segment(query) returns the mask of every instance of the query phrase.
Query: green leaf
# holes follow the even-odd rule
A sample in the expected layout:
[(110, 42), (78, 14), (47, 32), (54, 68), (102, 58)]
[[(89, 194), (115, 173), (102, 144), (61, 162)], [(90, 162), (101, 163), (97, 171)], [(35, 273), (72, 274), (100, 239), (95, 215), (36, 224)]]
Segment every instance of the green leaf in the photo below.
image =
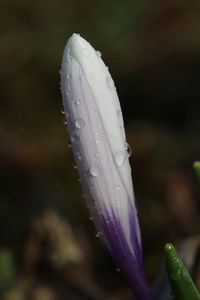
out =
[(193, 163), (193, 167), (195, 172), (196, 173), (199, 184), (200, 184), (200, 161), (196, 161)]
[(200, 300), (200, 295), (197, 290), (188, 272), (183, 263), (176, 250), (172, 244), (166, 244), (165, 247), (165, 260), (169, 278), (172, 290), (172, 292), (174, 295), (176, 300)]

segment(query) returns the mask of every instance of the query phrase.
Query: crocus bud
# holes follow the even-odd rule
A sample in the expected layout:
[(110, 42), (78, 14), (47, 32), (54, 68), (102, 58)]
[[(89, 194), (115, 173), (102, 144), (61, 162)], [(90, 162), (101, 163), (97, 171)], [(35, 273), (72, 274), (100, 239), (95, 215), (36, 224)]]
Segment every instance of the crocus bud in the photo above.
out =
[(113, 80), (107, 68), (101, 58), (101, 53), (97, 51), (85, 40), (77, 34), (73, 34), (68, 41), (64, 51), (61, 73), (61, 86), (64, 110), (66, 115), (73, 153), (80, 177), (87, 204), (98, 231), (97, 235), (102, 239), (111, 255), (116, 265), (123, 273), (133, 290), (137, 299), (151, 299), (151, 294), (144, 274), (140, 232), (134, 198), (128, 149), (125, 136), (122, 114), (119, 101)]

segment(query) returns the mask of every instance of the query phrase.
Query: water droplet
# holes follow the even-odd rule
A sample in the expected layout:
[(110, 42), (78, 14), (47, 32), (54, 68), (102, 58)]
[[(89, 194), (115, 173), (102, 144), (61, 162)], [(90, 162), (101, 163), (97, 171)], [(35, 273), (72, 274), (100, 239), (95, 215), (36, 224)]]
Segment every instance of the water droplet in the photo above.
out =
[(96, 133), (95, 133), (97, 137), (99, 134), (97, 131)]
[(82, 48), (82, 50), (81, 50), (83, 54), (84, 55), (88, 57), (90, 54), (90, 50), (86, 48)]
[(120, 186), (118, 184), (116, 187), (117, 190), (120, 190)]
[(82, 119), (77, 119), (75, 122), (75, 126), (80, 129), (84, 127), (85, 125), (85, 121)]
[(68, 56), (67, 61), (68, 62), (70, 62), (70, 58)]
[(79, 135), (78, 131), (76, 129), (72, 134), (73, 137), (78, 137)]
[(97, 50), (96, 52), (96, 56), (100, 58), (101, 58), (102, 55), (100, 51)]
[(99, 157), (99, 153), (97, 153), (96, 152), (95, 157)]
[(66, 77), (68, 80), (70, 77), (70, 75), (68, 73)]
[(127, 142), (125, 148), (126, 146), (127, 155), (128, 153), (128, 159), (132, 154), (132, 150), (129, 144)]
[(71, 141), (69, 141), (68, 146), (70, 149), (71, 147)]
[(118, 167), (119, 165), (119, 167), (123, 166), (124, 162), (125, 164), (126, 157), (127, 157), (123, 151), (120, 151), (116, 153), (115, 157), (115, 161)]
[(63, 120), (64, 125), (67, 125), (67, 121), (65, 117)]
[(77, 169), (77, 167), (75, 163), (74, 165), (74, 169)]
[(81, 179), (79, 177), (78, 182), (81, 182)]
[(100, 233), (99, 232), (95, 235), (97, 239), (98, 238), (100, 237)]
[(72, 96), (72, 100), (74, 101), (74, 104), (79, 105), (80, 103), (78, 99), (77, 100), (76, 96)]
[(90, 169), (90, 174), (95, 177), (99, 176), (100, 171), (99, 170), (98, 166), (92, 166)]
[(65, 112), (63, 108), (61, 108), (60, 111), (62, 115), (65, 115)]
[(176, 271), (172, 272), (171, 273), (171, 277), (173, 280), (177, 280), (181, 277), (182, 273), (181, 275), (181, 269), (177, 269)]
[(73, 133), (72, 131), (71, 137), (71, 141), (73, 144), (78, 142), (79, 140), (79, 134), (77, 130), (76, 129)]
[(94, 141), (97, 143), (95, 144), (99, 144), (99, 140)]
[(69, 96), (69, 91), (68, 92), (67, 90), (66, 95)]
[(88, 220), (93, 221), (93, 218), (91, 217), (88, 218), (90, 219)]

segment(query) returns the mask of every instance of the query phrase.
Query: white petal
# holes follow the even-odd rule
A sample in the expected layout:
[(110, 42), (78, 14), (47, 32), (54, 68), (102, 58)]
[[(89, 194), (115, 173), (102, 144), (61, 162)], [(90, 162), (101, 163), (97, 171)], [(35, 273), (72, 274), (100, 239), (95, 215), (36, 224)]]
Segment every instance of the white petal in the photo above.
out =
[(99, 56), (91, 45), (77, 34), (74, 34), (69, 40), (65, 49), (62, 63), (61, 80), (63, 103), (67, 116), (74, 155), (81, 178), (83, 187), (86, 194), (90, 210), (98, 215), (97, 226), (101, 229), (101, 214), (114, 211), (116, 215), (120, 220), (129, 245), (132, 247), (131, 242), (129, 220), (128, 216), (130, 207), (134, 209), (135, 221), (138, 237), (140, 240), (140, 235), (134, 201), (130, 166), (126, 149), (126, 143), (123, 123), (119, 101), (113, 81), (107, 68)]
[(121, 108), (112, 77), (109, 72), (102, 59), (96, 55), (95, 49), (84, 39), (77, 34), (74, 34), (69, 40), (65, 49), (63, 61), (67, 61), (71, 56), (79, 64), (89, 85), (99, 111), (112, 152), (116, 161), (120, 166), (119, 172), (130, 195), (132, 195), (133, 191), (132, 181), (131, 178), (129, 164), (123, 164), (127, 159), (126, 144), (123, 121), (121, 114)]

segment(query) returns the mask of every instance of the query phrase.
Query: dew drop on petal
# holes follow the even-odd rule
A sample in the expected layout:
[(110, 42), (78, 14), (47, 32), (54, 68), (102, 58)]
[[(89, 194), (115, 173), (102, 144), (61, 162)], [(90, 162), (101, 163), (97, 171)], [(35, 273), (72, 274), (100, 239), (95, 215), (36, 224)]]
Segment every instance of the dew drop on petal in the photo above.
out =
[(85, 124), (85, 121), (82, 119), (77, 119), (75, 122), (75, 126), (79, 129), (84, 128)]
[(63, 108), (61, 108), (60, 111), (62, 115), (65, 115), (65, 112)]
[(78, 131), (76, 129), (72, 134), (73, 137), (78, 137), (79, 135)]
[(132, 154), (132, 150), (129, 144), (127, 142), (125, 148), (126, 146), (127, 155), (128, 153), (128, 159)]
[(118, 164), (116, 165), (120, 167), (124, 165), (122, 164), (124, 164), (126, 159), (126, 154), (122, 151), (120, 151), (116, 153), (115, 156), (115, 163)]
[(86, 48), (82, 48), (81, 52), (82, 52), (83, 55), (88, 57), (89, 55), (90, 57), (90, 50)]
[(79, 134), (77, 130), (76, 129), (73, 133), (72, 131), (71, 137), (71, 141), (73, 144), (78, 142), (79, 140)]
[(99, 176), (100, 170), (99, 172), (99, 167), (97, 166), (92, 166), (90, 169), (90, 174), (94, 177), (95, 177)]
[(65, 117), (63, 120), (64, 125), (67, 125), (67, 121)]
[(100, 58), (101, 58), (102, 55), (100, 51), (97, 50), (96, 52), (96, 56)]

